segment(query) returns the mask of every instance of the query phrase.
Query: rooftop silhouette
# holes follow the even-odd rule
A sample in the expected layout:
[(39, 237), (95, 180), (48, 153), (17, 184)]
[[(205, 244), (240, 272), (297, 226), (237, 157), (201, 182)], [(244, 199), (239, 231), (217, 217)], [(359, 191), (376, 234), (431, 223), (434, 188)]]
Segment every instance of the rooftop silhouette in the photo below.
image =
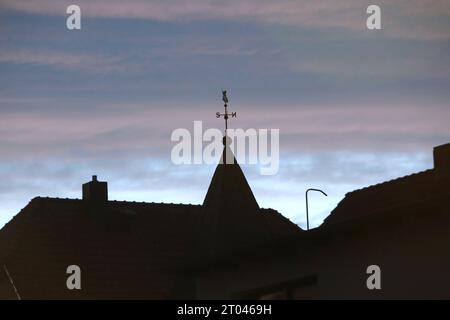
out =
[[(216, 168), (202, 205), (195, 205), (117, 201), (108, 201), (108, 184), (95, 176), (82, 186), (82, 199), (35, 198), (17, 215), (0, 230), (0, 298), (47, 299), (125, 298), (132, 299), (207, 298), (262, 298), (266, 297), (305, 298), (304, 288), (316, 288), (305, 297), (367, 297), (367, 292), (353, 281), (362, 281), (359, 276), (338, 287), (346, 268), (359, 268), (359, 261), (383, 261), (384, 266), (400, 267), (399, 254), (389, 255), (396, 247), (407, 252), (411, 245), (415, 246), (414, 254), (403, 256), (408, 261), (415, 261), (425, 255), (420, 244), (429, 243), (435, 251), (448, 252), (450, 181), (450, 143), (434, 148), (434, 168), (429, 170), (348, 193), (319, 228), (306, 232), (274, 210), (261, 208), (230, 148), (230, 140), (224, 131), (222, 158)], [(450, 297), (447, 288), (437, 285), (432, 292), (428, 282), (410, 291), (397, 271), (387, 278), (392, 280), (391, 291), (386, 291), (386, 297), (426, 296)], [(67, 267), (75, 264), (81, 268), (83, 277), (82, 290), (69, 290), (66, 285)], [(398, 227), (398, 218), (416, 231), (422, 224), (427, 226), (419, 240), (408, 237), (407, 243), (397, 236), (407, 227)], [(450, 255), (436, 255), (417, 263), (420, 268), (436, 268), (437, 259), (443, 265), (450, 266)], [(378, 243), (365, 236), (365, 232), (371, 233), (376, 225)], [(330, 271), (330, 264), (342, 273)], [(436, 277), (449, 277), (438, 271)], [(368, 253), (360, 248), (366, 246)], [(384, 246), (389, 249), (379, 251)]]

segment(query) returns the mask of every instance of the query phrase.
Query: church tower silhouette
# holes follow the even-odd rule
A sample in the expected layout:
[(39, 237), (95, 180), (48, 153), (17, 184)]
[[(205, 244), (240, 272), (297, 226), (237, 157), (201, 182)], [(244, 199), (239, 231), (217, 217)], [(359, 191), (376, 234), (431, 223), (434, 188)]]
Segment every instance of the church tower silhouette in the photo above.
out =
[(227, 121), (229, 114), (227, 110), (228, 99), (224, 90), (224, 100), (225, 113), (220, 115), (225, 118), (225, 130), (223, 140), (223, 152), (219, 163), (216, 168), (202, 206), (202, 215), (200, 222), (199, 237), (203, 252), (211, 256), (220, 256), (224, 254), (229, 254), (264, 243), (272, 239), (272, 234), (270, 226), (259, 206), (242, 170), (231, 149), (232, 140), (227, 133), (228, 126)]

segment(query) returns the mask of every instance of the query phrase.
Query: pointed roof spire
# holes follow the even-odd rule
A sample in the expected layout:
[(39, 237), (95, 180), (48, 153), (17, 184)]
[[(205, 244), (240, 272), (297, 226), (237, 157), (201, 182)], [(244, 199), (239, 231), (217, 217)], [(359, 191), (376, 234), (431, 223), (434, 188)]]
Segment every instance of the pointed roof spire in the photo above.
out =
[(227, 134), (227, 119), (230, 114), (227, 110), (227, 105), (228, 99), (224, 91), (225, 114), (216, 113), (217, 118), (223, 116), (225, 120), (225, 133), (223, 139), (224, 148), (220, 162), (217, 166), (212, 179), (203, 203), (202, 232), (208, 237), (205, 241), (213, 252), (231, 251), (237, 248), (241, 248), (265, 239), (267, 235), (264, 221), (261, 216), (260, 208), (247, 181), (241, 168), (237, 162), (233, 153), (230, 147), (232, 140)]
[(252, 211), (260, 209), (247, 181), (239, 165), (238, 164), (230, 147), (232, 140), (227, 134), (228, 125), (227, 120), (229, 115), (235, 117), (236, 113), (228, 113), (227, 109), (228, 99), (226, 90), (222, 90), (222, 99), (224, 103), (225, 113), (222, 114), (218, 113), (216, 115), (219, 119), (222, 115), (225, 120), (225, 131), (223, 139), (223, 143), (224, 147), (220, 162), (216, 169), (206, 196), (204, 202), (204, 206), (210, 207), (219, 205), (222, 207), (228, 209), (238, 205), (242, 208), (250, 209)]
[(261, 214), (260, 208), (247, 181), (229, 146), (225, 144), (222, 156), (223, 160), (232, 157), (232, 161), (227, 160), (218, 164), (215, 171), (203, 203), (203, 213), (201, 219), (201, 224), (202, 242), (206, 249), (205, 254), (211, 255), (232, 254), (232, 252), (266, 241), (268, 236), (265, 222)]
[[(203, 205), (207, 207), (220, 207), (223, 209), (244, 209), (254, 211), (259, 210), (259, 206), (247, 181), (242, 170), (236, 160), (229, 144), (225, 143), (222, 155), (221, 160), (216, 169), (204, 200)], [(232, 139), (228, 137), (224, 137), (224, 141), (228, 142)]]

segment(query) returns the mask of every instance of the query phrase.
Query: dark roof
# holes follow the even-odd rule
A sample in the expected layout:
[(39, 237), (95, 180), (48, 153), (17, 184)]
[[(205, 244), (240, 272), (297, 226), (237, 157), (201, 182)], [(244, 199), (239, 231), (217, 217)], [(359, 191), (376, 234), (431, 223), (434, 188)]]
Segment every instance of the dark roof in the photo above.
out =
[(266, 259), (271, 261), (288, 257), (300, 257), (306, 252), (317, 252), (328, 248), (341, 241), (353, 241), (361, 237), (366, 239), (368, 232), (375, 232), (380, 236), (388, 230), (395, 232), (402, 232), (402, 229), (397, 229), (399, 225), (405, 227), (405, 221), (412, 224), (419, 223), (424, 229), (434, 224), (448, 225), (448, 214), (450, 206), (450, 169), (446, 168), (428, 170), (381, 183), (347, 193), (345, 197), (332, 212), (322, 225), (307, 232), (299, 232), (281, 237), (267, 245), (263, 245), (250, 248), (237, 254), (219, 257), (213, 262), (217, 272), (221, 268), (227, 268), (231, 265), (238, 264), (244, 261), (252, 261), (259, 264), (265, 264)]
[[(179, 298), (195, 296), (193, 266), (203, 262), (194, 260), (198, 258), (197, 235), (199, 217), (205, 213), (200, 205), (190, 205), (115, 201), (99, 202), (71, 199), (43, 198), (38, 197), (34, 199), (0, 231), (0, 265), (6, 265), (22, 298)], [(260, 209), (260, 216), (270, 227), (270, 233), (279, 235), (299, 231), (298, 227), (275, 211), (268, 209)], [(67, 290), (66, 285), (66, 268), (72, 264), (80, 266), (82, 273), (82, 290)], [(0, 282), (0, 297), (11, 297), (11, 288), (3, 273)]]
[[(222, 155), (221, 162), (216, 168), (206, 195), (204, 201), (203, 205), (210, 210), (216, 211), (216, 214), (226, 214), (227, 217), (236, 218), (236, 214), (246, 208), (246, 211), (239, 214), (245, 215), (249, 215), (259, 210), (259, 206), (247, 181), (229, 146), (225, 147)], [(224, 163), (224, 159), (227, 152), (232, 159), (230, 163)]]
[[(112, 298), (117, 297), (140, 298), (163, 298), (172, 297), (175, 293), (180, 296), (192, 294), (193, 284), (183, 272), (183, 263), (193, 251), (194, 226), (199, 212), (199, 206), (146, 203), (118, 202), (91, 203), (87, 201), (43, 198), (34, 198), (25, 209), (3, 228), (0, 234), (5, 245), (1, 250), (6, 253), (2, 260), (7, 266), (22, 297), (87, 297)], [(83, 274), (83, 287), (81, 291), (69, 291), (66, 287), (66, 267), (73, 264), (79, 265)]]
[(324, 221), (324, 225), (333, 224), (352, 219), (361, 219), (371, 214), (382, 211), (386, 211), (395, 208), (400, 208), (405, 205), (409, 206), (417, 202), (422, 202), (425, 200), (433, 198), (444, 198), (450, 196), (450, 170), (446, 168), (444, 169), (431, 169), (374, 185), (347, 193), (345, 197)]
[[(261, 211), (250, 187), (230, 148), (226, 145), (222, 155), (221, 162), (216, 168), (205, 198), (202, 209), (204, 213), (200, 222), (199, 238), (203, 246), (202, 252), (209, 255), (223, 255), (227, 253), (233, 253), (238, 249), (270, 242), (279, 237), (280, 233), (289, 234), (293, 232), (298, 232), (302, 230), (275, 211)], [(229, 152), (229, 159), (226, 159), (226, 152)], [(262, 216), (262, 212), (267, 213)], [(263, 219), (261, 217), (271, 217)]]
[[(101, 197), (92, 196), (84, 200), (45, 198), (35, 198), (0, 231), (0, 264), (6, 266), (18, 291), (22, 298), (191, 298), (195, 297), (195, 275), (217, 257), (225, 253), (237, 254), (257, 245), (270, 245), (281, 238), (298, 233), (302, 230), (273, 209), (260, 209), (242, 171), (228, 147), (224, 147), (231, 153), (232, 161), (217, 166), (203, 205), (193, 205), (107, 201), (107, 190), (104, 181)], [(69, 265), (79, 265), (82, 273), (82, 290), (68, 290), (66, 286), (67, 275), (66, 270)], [(11, 297), (11, 287), (4, 275), (0, 279), (0, 297)], [(97, 187), (100, 182), (96, 180), (87, 184), (83, 193), (89, 195), (91, 186)]]

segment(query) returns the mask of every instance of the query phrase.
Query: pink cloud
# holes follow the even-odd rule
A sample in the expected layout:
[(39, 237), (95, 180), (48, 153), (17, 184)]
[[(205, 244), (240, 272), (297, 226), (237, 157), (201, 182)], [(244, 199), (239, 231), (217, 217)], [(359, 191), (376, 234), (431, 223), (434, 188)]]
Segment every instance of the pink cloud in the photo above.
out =
[[(136, 0), (122, 1), (118, 0), (78, 0), (77, 4), (82, 8), (82, 15), (94, 17), (150, 19), (154, 20), (167, 21), (213, 20), (218, 19), (253, 21), (263, 23), (325, 28), (341, 28), (364, 32), (368, 32), (365, 26), (366, 10), (371, 1), (349, 0), (344, 1), (326, 0), (317, 1), (313, 0), (240, 0), (234, 1), (200, 0), (191, 1), (179, 0), (150, 1)], [(443, 0), (381, 0), (376, 3), (382, 8), (382, 14), (386, 16), (386, 36), (415, 39), (420, 38), (430, 40), (444, 40), (449, 38), (448, 25), (432, 28), (416, 18), (421, 17), (432, 19), (436, 16), (448, 17), (450, 13), (450, 2)], [(56, 0), (25, 1), (21, 0), (3, 0), (2, 4), (4, 8), (39, 14), (65, 15), (66, 4)]]
[[(214, 117), (214, 112), (207, 113), (211, 106), (197, 107), (158, 106), (142, 104), (134, 106), (108, 104), (109, 113), (97, 112), (103, 108), (98, 105), (95, 113), (48, 114), (30, 113), (7, 113), (0, 117), (0, 146), (3, 158), (28, 157), (37, 153), (43, 156), (66, 156), (70, 150), (71, 156), (87, 152), (131, 154), (151, 154), (169, 159), (171, 146), (170, 135), (173, 129), (184, 128), (193, 131), (193, 120), (203, 120), (203, 129), (214, 128), (222, 129), (223, 123)], [(238, 119), (231, 124), (233, 128), (280, 129), (281, 139), (280, 148), (282, 152), (332, 151), (355, 150), (388, 151), (415, 150), (423, 147), (430, 148), (435, 144), (447, 142), (438, 140), (444, 137), (450, 137), (450, 129), (447, 124), (450, 115), (450, 111), (447, 107), (415, 106), (375, 106), (371, 107), (343, 106), (338, 105), (331, 107), (297, 106), (278, 106), (277, 112), (259, 107), (241, 105)], [(117, 112), (118, 108), (127, 112)]]
[(20, 50), (0, 51), (0, 63), (27, 64), (48, 66), (66, 70), (77, 70), (97, 73), (110, 72), (122, 72), (130, 69), (129, 65), (125, 66), (120, 57), (81, 53), (79, 54), (75, 54), (64, 52), (47, 51), (25, 50)]

